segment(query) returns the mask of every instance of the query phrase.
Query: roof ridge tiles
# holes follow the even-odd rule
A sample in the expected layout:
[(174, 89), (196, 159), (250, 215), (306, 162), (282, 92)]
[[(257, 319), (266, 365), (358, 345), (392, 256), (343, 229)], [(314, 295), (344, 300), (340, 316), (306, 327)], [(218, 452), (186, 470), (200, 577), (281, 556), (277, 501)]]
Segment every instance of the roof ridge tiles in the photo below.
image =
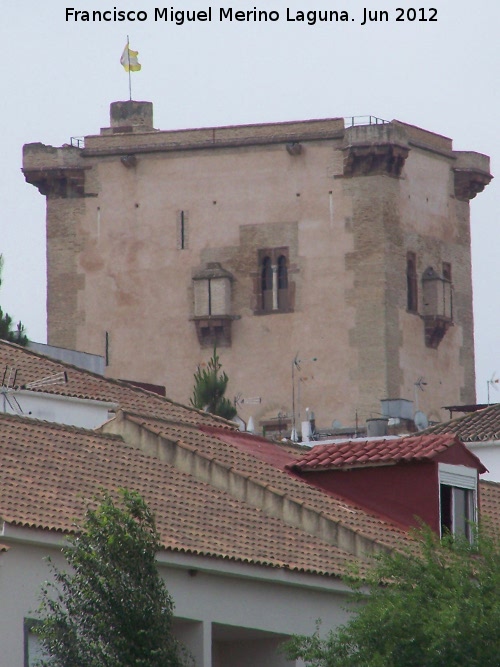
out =
[[(120, 411), (133, 419), (146, 419), (158, 422), (164, 422), (168, 424), (179, 425), (188, 428), (198, 429), (199, 425), (188, 421), (183, 421), (182, 418), (171, 416), (162, 416), (133, 410), (126, 408), (120, 408)], [(204, 417), (212, 417), (221, 420), (220, 428), (231, 428), (236, 430), (236, 426), (234, 422), (231, 422), (215, 415), (193, 408), (192, 409), (188, 406), (184, 406), (180, 404), (176, 404), (172, 402), (172, 404), (182, 407), (189, 411), (197, 413)], [(163, 399), (165, 397), (159, 397)]]
[[(236, 427), (234, 423), (220, 417), (191, 406), (184, 405), (173, 400), (132, 384), (127, 381), (103, 376), (93, 371), (79, 367), (66, 361), (55, 359), (31, 349), (4, 340), (0, 340), (0, 347), (13, 348), (14, 351), (30, 357), (55, 368), (62, 367), (76, 372), (81, 376), (91, 377), (99, 382), (110, 384), (118, 388), (127, 390), (146, 397), (154, 399), (165, 405), (180, 408), (188, 413), (198, 414), (203, 417), (213, 419), (214, 421), (223, 425)], [(48, 393), (65, 396), (66, 395), (78, 398), (85, 398), (85, 394), (76, 392), (66, 394), (52, 390)], [(47, 387), (41, 387), (41, 389), (33, 389), (33, 391), (42, 392), (47, 392)]]
[(79, 433), (104, 439), (117, 440), (125, 444), (126, 443), (121, 435), (102, 431), (98, 429), (87, 428), (74, 425), (48, 421), (25, 415), (18, 415), (5, 412), (6, 413), (1, 413), (1, 419), (11, 420), (11, 421), (26, 425), (35, 425), (44, 428), (60, 431)]
[[(305, 499), (289, 491), (277, 488), (272, 483), (264, 481), (255, 476), (216, 458), (209, 457), (197, 447), (189, 451), (218, 467), (226, 470), (237, 477), (268, 491), (285, 502), (289, 502), (307, 512), (313, 513), (316, 517), (321, 518), (337, 528), (341, 528), (354, 537), (358, 537), (364, 541), (368, 542), (373, 546), (377, 546), (385, 549), (394, 547), (389, 546), (383, 537), (375, 539), (369, 530), (363, 530), (356, 526), (345, 524), (341, 516), (336, 516), (332, 513), (320, 510)], [(331, 498), (336, 501), (336, 509), (353, 514), (358, 514), (360, 510), (357, 506), (349, 507), (343, 498)], [(363, 515), (380, 522), (381, 518), (363, 508)], [(219, 446), (221, 442), (215, 436), (204, 433), (204, 436), (215, 440)], [(393, 525), (385, 519), (381, 522), (387, 527), (393, 529)], [(174, 442), (184, 448), (184, 444), (180, 438)], [(306, 485), (308, 492), (318, 491)], [(147, 424), (141, 424), (140, 427), (150, 430)], [(259, 509), (264, 510), (263, 506), (251, 505)], [(226, 491), (232, 495), (231, 491), (223, 487), (219, 487)], [(294, 478), (286, 474), (287, 481)], [(206, 483), (211, 483), (202, 478), (197, 478)], [(230, 443), (225, 443), (226, 446), (233, 447)], [(284, 472), (279, 469), (275, 469), (275, 472)], [(295, 524), (284, 521), (291, 526)], [(190, 475), (194, 472), (185, 471)], [(254, 457), (248, 455), (254, 462)], [(188, 428), (195, 428), (190, 424)], [(242, 451), (237, 450), (240, 456)], [(302, 487), (302, 491), (307, 490)], [(155, 421), (164, 421), (160, 419)], [(156, 435), (162, 435), (152, 432)]]

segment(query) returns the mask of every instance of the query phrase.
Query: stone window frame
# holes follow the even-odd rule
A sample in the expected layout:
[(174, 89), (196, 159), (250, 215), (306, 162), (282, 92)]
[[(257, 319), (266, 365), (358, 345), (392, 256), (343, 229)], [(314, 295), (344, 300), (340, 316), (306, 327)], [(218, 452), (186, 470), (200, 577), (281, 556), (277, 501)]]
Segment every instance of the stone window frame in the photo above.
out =
[(258, 269), (254, 280), (255, 303), (254, 315), (266, 315), (293, 312), (294, 300), (294, 283), (290, 281), (291, 266), (290, 268), (289, 248), (284, 246), (261, 248), (257, 251), (257, 263)]

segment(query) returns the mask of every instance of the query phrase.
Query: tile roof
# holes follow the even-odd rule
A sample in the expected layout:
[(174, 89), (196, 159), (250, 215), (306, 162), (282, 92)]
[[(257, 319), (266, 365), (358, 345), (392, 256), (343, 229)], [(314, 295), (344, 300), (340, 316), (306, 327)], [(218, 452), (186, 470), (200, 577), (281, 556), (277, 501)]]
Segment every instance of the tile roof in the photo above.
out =
[(440, 434), (446, 432), (456, 434), (462, 442), (473, 442), (496, 441), (500, 441), (500, 404), (493, 404), (481, 410), (463, 415), (448, 422), (431, 427), (425, 430), (426, 433)]
[(278, 518), (272, 517), (218, 489), (176, 469), (173, 465), (144, 454), (124, 443), (119, 437), (10, 415), (0, 415), (0, 459), (2, 467), (2, 483), (0, 487), (0, 517), (9, 524), (66, 533), (73, 530), (75, 522), (81, 521), (89, 500), (101, 489), (113, 491), (120, 487), (138, 490), (155, 513), (162, 542), (166, 550), (318, 574), (341, 576), (353, 562), (353, 556), (301, 530), (288, 525)]
[[(290, 471), (271, 465), (261, 458), (232, 444), (224, 432), (217, 433), (216, 429), (205, 430), (191, 425), (180, 425), (140, 415), (126, 414), (126, 419), (151, 432), (160, 436), (182, 448), (188, 448), (205, 460), (217, 463), (241, 478), (250, 479), (282, 496), (291, 499), (300, 505), (313, 508), (317, 515), (339, 524), (367, 539), (389, 548), (396, 548), (409, 540), (407, 533), (400, 527), (381, 518), (378, 514), (370, 513), (356, 505), (347, 503), (344, 498), (336, 497), (310, 485)], [(294, 460), (289, 449), (290, 463)], [(111, 423), (103, 428), (114, 428)], [(279, 448), (277, 444), (267, 443), (271, 446)]]
[(54, 360), (22, 347), (5, 341), (0, 341), (0, 372), (2, 377), (6, 368), (13, 368), (16, 372), (16, 387), (62, 372), (67, 374), (67, 383), (47, 385), (40, 387), (38, 391), (51, 394), (116, 403), (119, 407), (184, 423), (215, 425), (226, 428), (235, 429), (234, 425), (221, 418), (176, 403), (168, 399), (129, 384), (123, 381), (110, 379), (76, 367), (61, 361)]
[(291, 465), (292, 469), (300, 471), (320, 470), (378, 465), (389, 465), (404, 462), (431, 460), (438, 454), (459, 442), (458, 438), (453, 434), (446, 433), (441, 435), (423, 435), (395, 438), (352, 440), (338, 444), (322, 445), (317, 445)]

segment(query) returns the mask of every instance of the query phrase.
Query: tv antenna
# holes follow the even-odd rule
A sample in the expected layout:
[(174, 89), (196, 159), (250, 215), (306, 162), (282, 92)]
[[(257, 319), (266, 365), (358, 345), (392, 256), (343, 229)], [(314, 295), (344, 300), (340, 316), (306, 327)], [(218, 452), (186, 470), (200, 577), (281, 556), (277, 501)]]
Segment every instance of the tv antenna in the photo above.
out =
[(494, 372), (491, 377), (487, 382), (487, 404), (490, 405), (490, 387), (498, 391), (498, 386), (497, 386), (500, 381), (500, 377), (499, 379), (496, 375), (496, 372)]
[(67, 373), (63, 371), (52, 374), (43, 378), (20, 385), (16, 385), (17, 369), (12, 366), (6, 365), (4, 372), (0, 389), (0, 394), (4, 396), (4, 400), (9, 406), (12, 412), (19, 415), (24, 414), (21, 406), (15, 395), (15, 393), (21, 390), (34, 390), (48, 386), (58, 384), (66, 384), (68, 381)]
[(6, 365), (2, 380), (2, 384), (0, 388), (0, 393), (4, 398), (4, 413), (5, 411), (5, 403), (7, 403), (13, 413), (20, 415), (24, 413), (14, 393), (16, 390), (15, 384), (18, 370), (11, 366)]
[(427, 381), (426, 383), (424, 377), (420, 376), (414, 384), (414, 390), (415, 404), (416, 412), (419, 412), (418, 399), (418, 391), (424, 392), (425, 390), (425, 386), (427, 386)]
[(240, 393), (234, 396), (234, 406), (251, 405), (256, 405), (262, 402), (262, 397), (245, 397)]

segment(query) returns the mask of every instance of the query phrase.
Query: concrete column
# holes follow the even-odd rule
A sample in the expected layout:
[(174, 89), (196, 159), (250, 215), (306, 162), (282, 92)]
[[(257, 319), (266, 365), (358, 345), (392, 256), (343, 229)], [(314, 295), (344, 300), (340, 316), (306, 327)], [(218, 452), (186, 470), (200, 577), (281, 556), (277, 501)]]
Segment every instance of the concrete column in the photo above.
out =
[(184, 622), (176, 623), (174, 627), (175, 635), (179, 641), (184, 644), (194, 660), (196, 667), (212, 667), (212, 625), (210, 621), (201, 621), (197, 622)]

